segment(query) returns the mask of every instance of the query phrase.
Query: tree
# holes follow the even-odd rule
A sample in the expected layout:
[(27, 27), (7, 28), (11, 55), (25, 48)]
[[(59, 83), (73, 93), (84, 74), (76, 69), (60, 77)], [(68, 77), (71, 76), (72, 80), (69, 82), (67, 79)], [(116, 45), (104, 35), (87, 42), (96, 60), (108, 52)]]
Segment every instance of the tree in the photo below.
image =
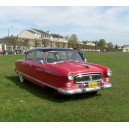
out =
[(118, 47), (116, 43), (115, 49), (118, 49)]
[(29, 39), (23, 39), (22, 42), (23, 46), (27, 47), (26, 48), (26, 51), (28, 46), (29, 48)]
[(88, 40), (84, 41), (82, 41), (84, 45), (85, 43), (85, 46), (88, 42)]
[(40, 47), (41, 46), (41, 42), (37, 39), (35, 39), (34, 42), (34, 47)]
[(17, 49), (16, 48), (17, 41), (17, 37), (12, 35), (12, 37), (11, 35), (8, 39), (9, 43), (9, 45), (12, 45), (13, 46), (13, 50)]
[(70, 40), (77, 44), (78, 40), (77, 35), (76, 34), (72, 34), (70, 38)]
[(100, 39), (98, 45), (99, 47), (104, 48), (106, 47), (106, 41), (104, 39)]
[(107, 48), (112, 49), (114, 45), (113, 46), (112, 42), (108, 43), (107, 44)]
[[(50, 41), (51, 40), (46, 39), (42, 39), (42, 45), (45, 47), (47, 47)], [(52, 47), (52, 43), (51, 41), (51, 45)]]
[(62, 42), (62, 48), (65, 48), (66, 44), (67, 43)]
[(62, 47), (62, 42), (55, 42), (55, 46), (59, 48), (60, 47)]
[(73, 47), (71, 48), (76, 47), (77, 43), (78, 43), (78, 39), (76, 34), (72, 34), (68, 40), (68, 47)]

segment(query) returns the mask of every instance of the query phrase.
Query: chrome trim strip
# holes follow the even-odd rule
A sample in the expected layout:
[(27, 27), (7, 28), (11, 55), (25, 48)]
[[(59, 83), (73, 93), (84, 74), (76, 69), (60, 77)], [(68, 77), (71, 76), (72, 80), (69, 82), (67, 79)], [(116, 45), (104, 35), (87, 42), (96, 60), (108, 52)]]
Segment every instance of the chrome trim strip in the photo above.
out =
[(79, 88), (71, 90), (67, 90), (60, 88), (58, 88), (58, 92), (68, 95), (76, 94), (81, 93), (93, 92), (96, 91), (107, 88), (111, 88), (112, 86), (111, 82), (110, 84), (106, 84), (101, 87), (97, 86), (99, 87), (93, 88)]
[(79, 76), (77, 75), (82, 75), (95, 74), (99, 74), (104, 75), (100, 72), (89, 72), (87, 73), (80, 73), (75, 75), (74, 77)]
[(33, 80), (42, 84), (50, 87), (54, 89), (58, 89), (54, 87), (53, 86), (48, 84), (36, 79), (25, 74), (17, 70), (15, 70), (16, 72), (22, 74), (22, 75), (27, 77)]

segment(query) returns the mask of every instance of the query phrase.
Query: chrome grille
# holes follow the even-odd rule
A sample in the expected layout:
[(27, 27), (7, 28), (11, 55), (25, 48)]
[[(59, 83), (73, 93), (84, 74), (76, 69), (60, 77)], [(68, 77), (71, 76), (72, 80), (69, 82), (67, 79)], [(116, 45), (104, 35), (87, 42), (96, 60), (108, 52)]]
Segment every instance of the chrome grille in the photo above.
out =
[(102, 74), (100, 73), (94, 73), (90, 74), (83, 74), (77, 75), (74, 79), (74, 83), (77, 84), (81, 84), (94, 81), (101, 81), (102, 79)]

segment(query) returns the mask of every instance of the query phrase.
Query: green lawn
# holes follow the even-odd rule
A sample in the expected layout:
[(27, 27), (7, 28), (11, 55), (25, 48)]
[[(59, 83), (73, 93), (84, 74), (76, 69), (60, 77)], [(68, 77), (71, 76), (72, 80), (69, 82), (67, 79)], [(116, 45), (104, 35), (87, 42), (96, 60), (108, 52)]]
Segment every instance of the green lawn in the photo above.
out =
[(0, 58), (0, 121), (39, 121), (43, 122), (52, 121), (52, 122), (59, 121), (67, 121), (65, 122), (74, 121), (93, 122), (112, 121), (116, 122), (117, 121), (129, 121), (129, 53), (86, 53), (85, 56), (89, 63), (90, 62), (101, 64), (109, 67), (112, 69), (113, 73), (111, 80), (113, 86), (111, 89), (103, 90), (99, 91), (97, 95), (81, 94), (80, 95), (66, 96), (59, 98), (54, 97), (52, 90), (45, 90), (33, 84), (28, 82), (21, 84), (18, 77), (14, 71), (15, 66), (14, 65), (15, 60), (23, 58), (23, 55), (9, 55), (5, 56), (1, 55)]

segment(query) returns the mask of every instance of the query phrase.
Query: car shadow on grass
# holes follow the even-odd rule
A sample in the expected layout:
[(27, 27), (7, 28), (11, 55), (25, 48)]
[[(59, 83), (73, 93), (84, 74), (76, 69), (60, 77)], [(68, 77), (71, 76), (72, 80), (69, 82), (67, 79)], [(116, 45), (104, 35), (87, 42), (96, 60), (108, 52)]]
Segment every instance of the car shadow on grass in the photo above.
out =
[(62, 103), (68, 101), (75, 101), (79, 100), (92, 98), (95, 97), (99, 97), (102, 95), (98, 93), (97, 94), (87, 93), (83, 94), (67, 95), (61, 95), (55, 94), (55, 90), (52, 89), (47, 87), (46, 88), (42, 88), (32, 83), (27, 81), (23, 83), (22, 84), (19, 80), (19, 77), (17, 76), (5, 76), (5, 78), (13, 82), (14, 84), (15, 82), (15, 85), (22, 89), (24, 89), (34, 95), (43, 99), (45, 99), (59, 103)]

